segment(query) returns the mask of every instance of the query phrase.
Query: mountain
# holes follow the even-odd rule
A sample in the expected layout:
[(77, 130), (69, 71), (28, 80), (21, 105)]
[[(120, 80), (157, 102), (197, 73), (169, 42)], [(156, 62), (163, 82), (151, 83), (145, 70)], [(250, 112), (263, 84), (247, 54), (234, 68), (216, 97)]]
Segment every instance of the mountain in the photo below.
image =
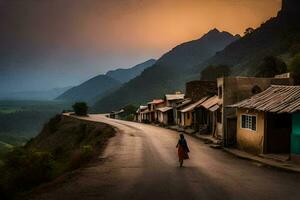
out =
[(70, 89), (61, 95), (56, 98), (57, 100), (61, 100), (73, 102), (78, 101), (85, 101), (89, 103), (90, 103), (97, 97), (101, 98), (101, 95), (104, 94), (110, 90), (117, 88), (121, 86), (120, 82), (108, 76), (104, 75), (99, 75), (92, 78), (77, 86)]
[(109, 71), (105, 74), (108, 76), (116, 80), (117, 80), (122, 83), (125, 83), (139, 75), (147, 68), (153, 65), (156, 61), (155, 59), (151, 59), (147, 61), (137, 65), (133, 67), (128, 69), (124, 69), (120, 68), (115, 70)]
[(183, 90), (186, 81), (194, 79), (195, 75), (191, 70), (193, 66), (202, 62), (212, 56), (217, 52), (222, 50), (226, 46), (239, 38), (239, 36), (234, 36), (226, 32), (221, 32), (216, 29), (210, 31), (199, 39), (182, 44), (177, 46), (165, 54), (152, 66), (143, 71), (140, 75), (126, 83), (119, 89), (95, 103), (94, 107), (94, 111), (101, 112), (105, 112), (118, 109), (128, 104), (141, 104), (152, 98), (157, 98), (168, 92), (173, 92), (177, 90)]
[(151, 59), (147, 61), (139, 64), (133, 67), (126, 69), (119, 69), (107, 72), (106, 75), (102, 74), (92, 78), (79, 85), (68, 90), (56, 98), (58, 100), (63, 100), (72, 102), (79, 101), (85, 101), (91, 104), (105, 96), (113, 92), (117, 89), (124, 83), (137, 76), (140, 75), (143, 70), (151, 66), (155, 63), (155, 59)]
[(15, 92), (0, 94), (0, 99), (5, 100), (46, 100), (51, 100), (55, 99), (55, 98), (71, 88), (72, 88), (71, 85), (70, 87), (54, 88), (49, 90), (41, 91), (29, 91)]
[(258, 67), (266, 56), (276, 56), (281, 58), (288, 62), (289, 62), (291, 56), (300, 51), (300, 24), (297, 22), (300, 17), (300, 0), (283, 0), (281, 10), (276, 17), (270, 19), (264, 23), (258, 28), (251, 33), (247, 34), (240, 39), (227, 46), (224, 50), (219, 52), (211, 58), (197, 66), (197, 72), (210, 65), (227, 65), (231, 67), (232, 75), (255, 75)]

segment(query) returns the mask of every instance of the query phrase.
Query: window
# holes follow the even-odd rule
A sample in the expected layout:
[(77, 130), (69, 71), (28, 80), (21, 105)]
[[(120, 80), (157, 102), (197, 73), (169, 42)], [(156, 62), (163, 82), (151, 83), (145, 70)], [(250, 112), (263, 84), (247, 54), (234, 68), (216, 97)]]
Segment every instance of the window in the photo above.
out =
[(187, 119), (190, 119), (190, 113), (188, 111), (187, 115)]
[(257, 131), (256, 130), (257, 117), (254, 115), (242, 115), (241, 118), (241, 127), (244, 129), (248, 129), (253, 131)]

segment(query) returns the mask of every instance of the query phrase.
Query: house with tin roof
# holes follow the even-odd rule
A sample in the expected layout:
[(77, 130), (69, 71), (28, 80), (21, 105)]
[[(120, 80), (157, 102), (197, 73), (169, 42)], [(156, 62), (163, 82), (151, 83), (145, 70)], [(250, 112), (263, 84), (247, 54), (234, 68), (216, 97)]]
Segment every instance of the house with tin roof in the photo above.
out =
[(237, 118), (237, 147), (248, 152), (256, 154), (290, 154), (293, 160), (300, 161), (300, 86), (283, 86), (273, 85), (261, 93), (260, 93), (230, 106), (232, 108), (236, 108)]

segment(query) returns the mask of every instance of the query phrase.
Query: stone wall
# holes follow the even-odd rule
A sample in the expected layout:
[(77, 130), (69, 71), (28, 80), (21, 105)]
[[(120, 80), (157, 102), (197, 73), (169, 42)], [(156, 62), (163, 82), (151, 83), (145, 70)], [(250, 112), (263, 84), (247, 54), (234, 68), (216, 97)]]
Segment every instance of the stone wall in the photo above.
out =
[(205, 81), (195, 80), (197, 81), (193, 81), (186, 83), (186, 98), (191, 98), (193, 102), (197, 101), (206, 96), (212, 96), (217, 94), (217, 83), (214, 81)]

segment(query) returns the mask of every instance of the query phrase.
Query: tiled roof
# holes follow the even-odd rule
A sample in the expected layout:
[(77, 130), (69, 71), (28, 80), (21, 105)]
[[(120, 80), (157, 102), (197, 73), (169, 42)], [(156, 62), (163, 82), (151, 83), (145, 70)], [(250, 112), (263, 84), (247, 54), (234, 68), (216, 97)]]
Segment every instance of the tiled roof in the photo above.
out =
[(299, 111), (300, 111), (300, 86), (275, 86), (273, 85), (266, 90), (250, 98), (230, 106), (231, 107), (251, 109), (259, 110), (260, 111), (278, 113), (293, 113)]

